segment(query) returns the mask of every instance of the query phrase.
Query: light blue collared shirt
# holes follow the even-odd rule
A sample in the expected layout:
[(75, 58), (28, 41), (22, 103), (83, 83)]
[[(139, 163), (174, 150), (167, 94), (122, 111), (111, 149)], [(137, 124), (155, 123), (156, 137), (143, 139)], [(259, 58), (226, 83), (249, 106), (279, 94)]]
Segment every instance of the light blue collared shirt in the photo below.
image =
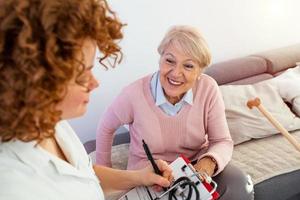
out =
[(180, 101), (174, 105), (169, 102), (168, 101), (165, 96), (160, 82), (159, 75), (159, 71), (155, 73), (154, 73), (151, 79), (150, 85), (151, 89), (152, 96), (154, 97), (155, 103), (158, 106), (164, 111), (167, 115), (174, 116), (179, 112), (184, 105), (184, 104), (189, 103), (187, 104), (193, 105), (193, 94), (192, 89), (189, 89)]

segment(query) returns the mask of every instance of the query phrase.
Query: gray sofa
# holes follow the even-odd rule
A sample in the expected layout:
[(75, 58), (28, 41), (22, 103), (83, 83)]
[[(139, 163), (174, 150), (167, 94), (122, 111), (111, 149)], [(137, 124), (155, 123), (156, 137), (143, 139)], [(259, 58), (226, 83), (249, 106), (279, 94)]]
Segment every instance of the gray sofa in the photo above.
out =
[[(251, 176), (254, 182), (255, 196), (255, 200), (285, 200), (283, 199), (293, 200), (300, 199), (300, 152), (298, 152), (279, 134), (259, 139), (252, 139), (235, 145), (234, 149), (232, 162)], [(233, 85), (254, 84), (261, 81), (270, 80), (288, 69), (296, 66), (296, 62), (300, 62), (300, 44), (276, 49), (218, 63), (212, 65), (206, 69), (205, 73), (209, 75), (215, 79), (219, 85)], [(130, 140), (128, 131), (123, 127), (121, 127), (115, 137), (112, 155), (113, 167), (122, 168), (126, 168), (128, 152), (128, 147)], [(84, 145), (93, 158), (95, 147), (95, 141), (90, 141), (84, 144)], [(300, 130), (294, 130), (293, 134), (300, 142)]]

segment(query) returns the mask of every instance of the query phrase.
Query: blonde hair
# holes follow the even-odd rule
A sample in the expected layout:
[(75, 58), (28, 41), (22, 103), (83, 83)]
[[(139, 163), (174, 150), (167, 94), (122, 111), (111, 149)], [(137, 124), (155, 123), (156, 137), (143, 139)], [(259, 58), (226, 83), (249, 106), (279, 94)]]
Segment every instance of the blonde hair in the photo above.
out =
[(199, 31), (195, 28), (190, 26), (174, 26), (169, 29), (169, 30), (165, 35), (158, 48), (158, 54), (163, 55), (166, 48), (170, 45), (174, 45), (182, 50), (186, 55), (190, 56), (198, 63), (201, 68), (203, 68), (209, 65), (211, 61), (211, 54), (208, 48), (208, 46), (206, 42)]

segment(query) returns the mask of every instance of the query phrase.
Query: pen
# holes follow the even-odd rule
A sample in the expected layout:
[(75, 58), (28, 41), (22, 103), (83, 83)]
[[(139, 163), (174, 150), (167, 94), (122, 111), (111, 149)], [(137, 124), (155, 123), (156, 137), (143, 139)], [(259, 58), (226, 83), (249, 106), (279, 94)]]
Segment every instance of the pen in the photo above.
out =
[(161, 176), (162, 176), (162, 173), (159, 169), (153, 158), (151, 153), (149, 149), (147, 144), (146, 144), (144, 140), (142, 140), (143, 144), (143, 147), (147, 156), (148, 160), (150, 161), (155, 173)]

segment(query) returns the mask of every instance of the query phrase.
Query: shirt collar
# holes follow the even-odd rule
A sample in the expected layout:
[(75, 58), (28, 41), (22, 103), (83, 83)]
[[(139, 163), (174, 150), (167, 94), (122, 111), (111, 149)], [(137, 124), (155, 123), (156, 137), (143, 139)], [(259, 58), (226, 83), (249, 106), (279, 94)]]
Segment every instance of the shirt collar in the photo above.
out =
[[(51, 161), (55, 166), (59, 173), (63, 174), (67, 174), (82, 177), (86, 177), (87, 179), (87, 175), (86, 173), (82, 173), (82, 170), (87, 170), (87, 164), (89, 164), (92, 168), (92, 164), (90, 159), (86, 153), (86, 152), (82, 144), (72, 128), (67, 121), (60, 121), (56, 126), (55, 128), (56, 132), (55, 137), (57, 142), (60, 146), (64, 154), (67, 158), (68, 160), (71, 164), (65, 162), (58, 158), (54, 156), (53, 157)], [(92, 176), (88, 178), (95, 178)], [(93, 174), (88, 174), (91, 175)]]
[[(11, 150), (16, 156), (18, 159), (35, 170), (43, 166), (48, 165), (48, 163), (50, 159), (48, 156), (44, 156), (40, 153), (41, 149), (38, 145), (36, 141), (24, 142), (20, 140), (11, 140), (13, 141), (6, 142), (2, 144), (3, 148), (7, 148)], [(37, 163), (39, 163), (38, 165), (37, 167)]]
[[(152, 84), (157, 86), (156, 87), (155, 91), (156, 93), (155, 98), (156, 96), (155, 103), (158, 107), (159, 106), (166, 103), (169, 103), (164, 94), (159, 77), (159, 71), (155, 73), (151, 81), (151, 82), (155, 82), (154, 81), (158, 84)], [(180, 101), (181, 102), (185, 102), (191, 105), (193, 105), (193, 93), (192, 89), (189, 89)]]
[[(51, 154), (38, 145), (36, 141), (25, 142), (18, 140), (14, 140), (0, 144), (2, 148), (9, 148), (17, 157), (21, 161), (36, 171), (42, 170), (43, 167), (49, 165), (50, 162), (56, 169), (60, 174), (66, 174), (80, 177), (89, 178), (95, 179), (94, 174), (90, 174), (83, 172), (87, 170), (87, 162), (92, 168), (92, 164), (84, 149), (83, 145), (80, 145), (81, 142), (75, 134), (73, 130), (70, 126), (66, 121), (61, 121), (56, 125), (55, 130), (56, 130), (55, 137), (57, 141), (61, 147), (65, 155), (72, 164), (67, 163)], [(84, 170), (82, 171), (78, 169)]]

